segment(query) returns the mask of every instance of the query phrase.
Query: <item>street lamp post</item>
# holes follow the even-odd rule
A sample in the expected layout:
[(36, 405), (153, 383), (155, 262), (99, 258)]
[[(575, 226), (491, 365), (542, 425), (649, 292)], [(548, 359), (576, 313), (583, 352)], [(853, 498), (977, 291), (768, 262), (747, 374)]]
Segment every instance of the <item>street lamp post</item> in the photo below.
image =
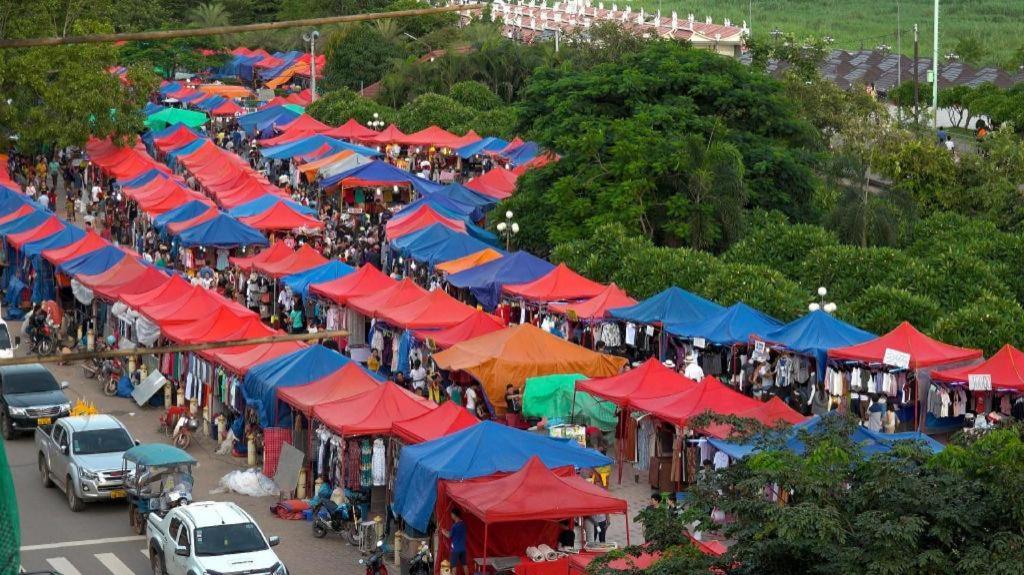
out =
[(310, 62), (310, 72), (311, 82), (310, 87), (311, 97), (311, 101), (317, 101), (316, 80), (316, 70), (315, 47), (316, 41), (320, 38), (320, 34), (316, 29), (302, 35), (304, 41), (309, 43), (311, 59)]
[(933, 115), (933, 129), (937, 131), (938, 127), (938, 97), (939, 65), (938, 61), (939, 55), (939, 0), (934, 0), (934, 12), (933, 49), (932, 95)]
[(820, 301), (812, 302), (808, 305), (808, 310), (812, 312), (822, 310), (829, 314), (833, 314), (837, 309), (837, 305), (833, 302), (826, 302), (827, 290), (824, 286), (818, 288), (817, 293)]
[(505, 212), (505, 220), (498, 223), (496, 227), (498, 231), (506, 239), (506, 251), (510, 251), (510, 245), (512, 237), (518, 233), (520, 229), (519, 224), (512, 220), (514, 213), (510, 210)]
[(373, 114), (373, 120), (367, 122), (367, 126), (372, 129), (376, 131), (380, 131), (385, 124), (380, 118), (379, 113), (375, 112)]

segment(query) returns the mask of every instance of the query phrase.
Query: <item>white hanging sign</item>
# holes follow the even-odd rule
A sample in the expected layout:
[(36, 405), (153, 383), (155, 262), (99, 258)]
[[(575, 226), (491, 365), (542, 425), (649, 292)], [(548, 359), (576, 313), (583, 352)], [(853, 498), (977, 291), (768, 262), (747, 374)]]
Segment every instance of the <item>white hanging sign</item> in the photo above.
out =
[(992, 387), (992, 383), (991, 374), (968, 374), (968, 387), (970, 391), (991, 391)]
[(706, 349), (706, 342), (705, 338), (701, 337), (694, 337), (693, 340), (693, 347), (700, 349)]
[(911, 354), (889, 348), (886, 348), (883, 358), (883, 364), (903, 369), (908, 369), (910, 365)]
[(756, 340), (754, 347), (755, 354), (761, 355), (765, 353), (766, 349), (766, 343), (762, 340)]

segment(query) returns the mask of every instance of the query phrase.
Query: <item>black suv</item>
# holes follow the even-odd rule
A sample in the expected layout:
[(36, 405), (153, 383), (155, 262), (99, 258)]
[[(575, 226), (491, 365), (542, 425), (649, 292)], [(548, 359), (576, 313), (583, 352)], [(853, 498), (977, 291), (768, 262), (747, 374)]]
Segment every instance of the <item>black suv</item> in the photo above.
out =
[(38, 426), (52, 424), (55, 419), (68, 415), (70, 411), (70, 403), (63, 390), (67, 387), (67, 383), (58, 383), (51, 373), (41, 364), (24, 365), (0, 367), (0, 431), (5, 439), (12, 439), (16, 432), (31, 430)]

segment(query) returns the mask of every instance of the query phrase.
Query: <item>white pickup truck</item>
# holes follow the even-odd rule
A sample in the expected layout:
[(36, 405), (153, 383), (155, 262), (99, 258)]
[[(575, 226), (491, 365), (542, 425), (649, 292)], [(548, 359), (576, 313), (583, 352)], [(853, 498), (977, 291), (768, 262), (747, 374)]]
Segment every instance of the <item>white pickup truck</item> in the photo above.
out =
[(249, 514), (232, 502), (197, 502), (173, 508), (162, 517), (154, 513), (148, 516), (146, 529), (151, 567), (154, 575), (288, 575), (287, 569), (270, 548), (279, 544), (279, 537), (266, 537)]

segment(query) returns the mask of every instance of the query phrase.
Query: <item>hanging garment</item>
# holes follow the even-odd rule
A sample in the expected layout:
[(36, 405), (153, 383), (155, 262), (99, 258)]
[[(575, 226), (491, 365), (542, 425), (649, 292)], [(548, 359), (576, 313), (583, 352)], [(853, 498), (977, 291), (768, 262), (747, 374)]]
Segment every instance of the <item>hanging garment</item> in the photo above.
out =
[(369, 439), (364, 439), (359, 442), (359, 459), (360, 483), (365, 486), (371, 486), (373, 481), (372, 466), (372, 446)]
[(374, 486), (384, 486), (386, 481), (385, 462), (385, 445), (383, 439), (378, 438), (373, 441), (372, 454), (372, 481)]

